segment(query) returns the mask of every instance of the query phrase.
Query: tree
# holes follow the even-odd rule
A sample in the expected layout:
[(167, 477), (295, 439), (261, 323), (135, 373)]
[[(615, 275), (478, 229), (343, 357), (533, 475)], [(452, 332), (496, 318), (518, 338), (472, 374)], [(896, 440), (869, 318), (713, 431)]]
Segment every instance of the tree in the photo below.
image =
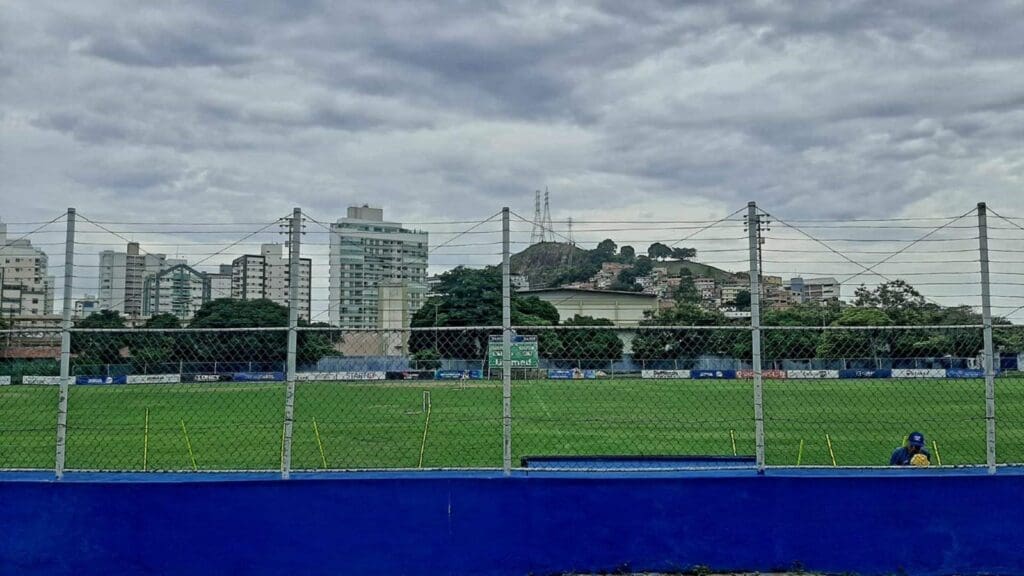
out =
[(411, 368), (418, 370), (437, 370), (442, 366), (439, 353), (434, 348), (424, 348), (412, 354), (411, 359)]
[[(502, 307), (501, 272), (495, 267), (476, 269), (457, 267), (441, 275), (436, 291), (438, 295), (431, 298), (412, 316), (411, 327), (418, 328), (457, 326), (467, 327), (500, 326), (502, 319)], [(442, 358), (479, 359), (485, 358), (489, 337), (494, 331), (482, 330), (469, 330), (456, 332), (434, 333), (427, 331), (414, 331), (410, 338), (410, 349), (414, 353), (427, 348), (434, 348)], [(557, 325), (559, 318), (557, 308), (545, 301), (513, 292), (511, 296), (511, 319), (514, 326), (540, 326)], [(544, 335), (549, 331), (537, 331), (541, 333), (539, 347), (543, 353), (549, 336)]]
[(153, 316), (145, 321), (144, 327), (148, 329), (176, 329), (181, 328), (181, 321), (177, 316), (168, 313), (164, 313)]
[(611, 259), (615, 255), (617, 248), (616, 243), (610, 239), (603, 240), (597, 245), (596, 252), (606, 257), (606, 261)]
[[(850, 330), (834, 329), (824, 331), (818, 346), (817, 357), (821, 358), (838, 359), (846, 358), (853, 359), (876, 359), (880, 356), (888, 356), (892, 349), (892, 332), (884, 329), (862, 329)], [(847, 308), (831, 326), (838, 327), (883, 327), (891, 325), (891, 320), (880, 310), (869, 308)]]
[(118, 311), (106, 310), (92, 314), (76, 322), (75, 328), (98, 329), (116, 329), (125, 327), (125, 321)]
[(880, 308), (884, 310), (901, 310), (924, 307), (927, 303), (925, 298), (909, 284), (901, 279), (880, 284), (873, 290), (862, 285), (855, 290), (854, 306)]
[(678, 260), (691, 260), (695, 258), (697, 253), (696, 249), (690, 248), (673, 248), (672, 250), (671, 257)]
[(633, 261), (636, 256), (635, 248), (629, 245), (624, 245), (619, 248), (619, 252), (620, 258), (622, 262), (627, 263)]
[[(287, 355), (287, 331), (204, 332), (183, 334), (191, 346), (191, 360), (210, 362), (262, 362), (276, 364), (283, 362)], [(197, 311), (189, 328), (279, 328), (288, 326), (289, 312), (287, 307), (266, 299), (256, 300), (218, 299), (206, 303)], [(298, 331), (297, 344), (297, 360), (302, 363), (311, 363), (330, 355), (338, 355), (334, 348), (332, 340), (325, 331)], [(300, 321), (299, 326), (308, 326), (308, 322)]]
[(608, 319), (577, 315), (563, 322), (563, 326), (578, 327), (601, 327), (592, 329), (558, 330), (557, 335), (560, 341), (552, 344), (557, 347), (550, 351), (550, 357), (562, 360), (574, 360), (580, 368), (607, 368), (610, 362), (622, 359), (623, 343), (613, 328), (614, 324)]
[[(75, 359), (75, 365), (79, 367), (87, 366), (90, 368), (80, 368), (85, 372), (98, 372), (102, 365), (119, 363), (123, 361), (122, 352), (127, 344), (127, 336), (125, 332), (116, 331), (106, 332), (74, 332), (71, 339), (71, 352)], [(95, 330), (117, 330), (125, 328), (125, 321), (118, 311), (102, 310), (78, 321), (75, 328)]]
[(647, 253), (650, 259), (660, 260), (671, 257), (673, 254), (672, 248), (660, 242), (655, 242), (648, 247)]
[(744, 310), (749, 309), (751, 305), (751, 293), (747, 290), (739, 290), (736, 295), (733, 302), (737, 309)]
[[(692, 359), (708, 354), (730, 354), (739, 337), (745, 336), (749, 339), (749, 333), (736, 330), (687, 330), (685, 326), (699, 327), (728, 325), (726, 318), (718, 310), (708, 310), (694, 303), (678, 303), (673, 308), (659, 311), (643, 321), (634, 338), (633, 343), (634, 358), (641, 360)], [(658, 326), (668, 326), (674, 328), (662, 328)]]

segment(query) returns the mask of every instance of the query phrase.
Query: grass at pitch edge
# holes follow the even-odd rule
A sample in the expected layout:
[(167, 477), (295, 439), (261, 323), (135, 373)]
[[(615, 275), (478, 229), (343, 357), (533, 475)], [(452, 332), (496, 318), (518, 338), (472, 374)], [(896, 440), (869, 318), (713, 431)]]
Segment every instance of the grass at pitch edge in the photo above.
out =
[[(142, 470), (145, 455), (148, 470), (191, 470), (190, 443), (199, 470), (274, 470), (280, 467), (285, 384), (279, 382), (72, 386), (69, 397), (67, 464), (68, 469)], [(732, 430), (739, 455), (754, 453), (753, 393), (751, 380), (650, 380), (622, 378), (602, 380), (515, 380), (512, 387), (513, 464), (523, 456), (670, 455), (732, 455)], [(327, 469), (417, 468), (422, 453), (424, 468), (501, 467), (501, 382), (390, 381), (386, 382), (301, 382), (296, 385), (293, 469)], [(880, 379), (876, 380), (764, 380), (764, 404), (767, 464), (794, 465), (803, 440), (802, 465), (831, 466), (826, 435), (831, 439), (838, 466), (885, 466), (890, 453), (910, 430), (919, 430), (938, 445), (944, 465), (985, 463), (985, 416), (984, 379)], [(6, 386), (0, 389), (0, 468), (53, 468), (58, 390), (52, 386)], [(1024, 462), (1024, 378), (997, 378), (998, 462)], [(429, 434), (424, 442), (423, 391), (431, 391)], [(145, 441), (145, 411), (149, 411), (148, 448)], [(181, 422), (187, 426), (188, 443), (183, 436)]]

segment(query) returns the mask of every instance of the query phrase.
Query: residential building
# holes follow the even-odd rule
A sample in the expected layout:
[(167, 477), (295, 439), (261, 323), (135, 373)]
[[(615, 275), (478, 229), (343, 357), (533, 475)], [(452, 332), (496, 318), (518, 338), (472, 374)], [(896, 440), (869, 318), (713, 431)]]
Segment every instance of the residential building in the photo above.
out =
[(739, 284), (732, 283), (734, 284), (727, 284), (722, 286), (720, 292), (720, 299), (723, 304), (730, 304), (735, 302), (736, 297), (740, 292), (747, 291), (750, 289), (749, 285)]
[(108, 250), (100, 251), (98, 297), (100, 310), (109, 310), (116, 311), (129, 318), (140, 318), (143, 313), (143, 296), (145, 279), (176, 265), (186, 264), (185, 260), (177, 259), (168, 259), (165, 254), (142, 254), (138, 242), (128, 242), (125, 253)]
[(711, 301), (718, 297), (717, 284), (713, 278), (705, 277), (697, 277), (693, 279), (694, 286), (702, 301)]
[(223, 264), (219, 266), (219, 271), (215, 273), (207, 273), (210, 283), (210, 299), (212, 300), (228, 298), (232, 298), (233, 274), (233, 266), (230, 264)]
[(815, 278), (805, 279), (797, 277), (790, 280), (790, 291), (795, 294), (799, 302), (817, 302), (822, 303), (840, 299), (840, 285), (836, 279), (832, 277)]
[[(259, 255), (244, 255), (235, 259), (232, 264), (232, 281), (231, 294), (233, 298), (245, 300), (266, 299), (289, 307), (290, 290), (289, 269), (290, 264), (288, 255), (280, 244), (263, 244)], [(312, 259), (301, 257), (299, 275), (299, 317), (308, 320), (311, 316), (311, 278)]]
[(76, 319), (84, 319), (100, 310), (100, 303), (98, 298), (93, 295), (85, 295), (84, 297), (77, 300), (74, 304), (73, 317)]
[(171, 314), (183, 321), (190, 320), (203, 304), (210, 300), (210, 280), (207, 275), (184, 264), (180, 264), (144, 278), (142, 317), (150, 317), (160, 314)]
[(410, 300), (409, 289), (425, 291), (425, 285), (413, 285), (401, 280), (382, 280), (377, 287), (379, 296), (378, 301), (378, 327), (382, 331), (382, 348), (381, 353), (386, 356), (402, 356), (406, 354), (408, 342), (408, 328), (411, 322), (412, 312), (407, 304)]
[(631, 267), (630, 265), (612, 262), (603, 262), (600, 272), (599, 270), (592, 279), (593, 286), (599, 289), (608, 289), (615, 281), (619, 273), (624, 270)]
[(395, 281), (406, 285), (400, 292), (401, 302), (389, 302), (388, 307), (401, 307), (405, 324), (423, 304), (427, 293), (428, 232), (405, 229), (401, 223), (384, 221), (382, 209), (365, 206), (348, 207), (347, 216), (331, 225), (329, 311), (331, 324), (345, 328), (381, 329), (387, 321), (381, 316), (382, 301), (386, 302), (397, 294), (393, 289), (382, 295), (380, 285), (386, 281), (390, 287)]
[(44, 316), (53, 313), (54, 297), (54, 278), (48, 274), (48, 257), (43, 251), (32, 246), (30, 240), (25, 238), (8, 239), (6, 224), (0, 222), (0, 315), (6, 318), (17, 316)]

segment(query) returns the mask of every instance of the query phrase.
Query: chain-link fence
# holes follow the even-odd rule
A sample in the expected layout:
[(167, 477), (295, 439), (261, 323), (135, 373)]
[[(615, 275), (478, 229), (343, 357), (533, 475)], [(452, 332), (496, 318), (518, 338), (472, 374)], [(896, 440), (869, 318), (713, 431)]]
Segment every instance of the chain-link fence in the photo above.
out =
[[(755, 385), (762, 385), (766, 465), (884, 466), (910, 430), (925, 433), (934, 465), (981, 465), (986, 463), (986, 382), (982, 356), (983, 330), (981, 326), (851, 327), (766, 327), (761, 330), (763, 353), (759, 380), (753, 365), (750, 327), (516, 327), (510, 342), (512, 467), (528, 466), (531, 460), (599, 470), (614, 461), (692, 458), (752, 463), (756, 452)], [(500, 327), (388, 330), (297, 329), (296, 372), (289, 383), (287, 329), (192, 330), (72, 330), (66, 440), (67, 470), (179, 471), (280, 470), (290, 441), (292, 470), (502, 468), (503, 341)], [(5, 331), (0, 396), (0, 468), (40, 469), (53, 467), (58, 406), (60, 333), (51, 331)], [(1007, 350), (1021, 336), (1019, 327), (1001, 327), (993, 334), (1000, 353), (995, 381), (999, 463), (1024, 462), (1024, 378), (1019, 376), (1018, 352)], [(286, 389), (294, 384), (294, 419), (290, 438), (285, 438)]]
[[(71, 210), (47, 223), (16, 223), (2, 245), (0, 338), (0, 469), (155, 471), (312, 470), (545, 467), (581, 469), (758, 466), (885, 466), (911, 430), (924, 433), (933, 466), (1024, 464), (1024, 331), (1010, 322), (1022, 312), (1022, 225), (982, 206), (955, 217), (870, 221), (784, 221), (750, 205), (720, 219), (694, 222), (570, 222), (532, 221), (506, 209), (480, 221), (419, 223), (415, 228), (385, 221), (377, 209), (355, 207), (348, 218), (318, 220), (296, 209), (287, 217), (252, 223), (134, 224), (92, 220)], [(46, 250), (64, 250), (62, 288), (55, 275)], [(594, 250), (579, 249), (572, 233), (595, 242)], [(97, 293), (71, 302), (83, 284)], [(428, 266), (448, 271), (428, 279)]]

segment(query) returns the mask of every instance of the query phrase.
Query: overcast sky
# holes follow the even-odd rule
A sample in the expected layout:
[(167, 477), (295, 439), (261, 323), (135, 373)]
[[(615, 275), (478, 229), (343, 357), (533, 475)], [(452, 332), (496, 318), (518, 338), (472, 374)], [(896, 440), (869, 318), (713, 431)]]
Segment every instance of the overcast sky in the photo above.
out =
[(272, 220), (298, 205), (316, 218), (334, 220), (352, 203), (383, 205), (389, 219), (413, 222), (485, 218), (504, 205), (531, 217), (534, 188), (549, 187), (555, 219), (704, 219), (726, 215), (752, 201), (786, 219), (961, 215), (983, 199), (1001, 213), (1024, 215), (1024, 2), (945, 1), (812, 3), (644, 2), (321, 2), (315, 0), (141, 3), (98, 0), (69, 2), (0, 0), (0, 217), (10, 221), (48, 220), (69, 205), (95, 220), (190, 222)]

